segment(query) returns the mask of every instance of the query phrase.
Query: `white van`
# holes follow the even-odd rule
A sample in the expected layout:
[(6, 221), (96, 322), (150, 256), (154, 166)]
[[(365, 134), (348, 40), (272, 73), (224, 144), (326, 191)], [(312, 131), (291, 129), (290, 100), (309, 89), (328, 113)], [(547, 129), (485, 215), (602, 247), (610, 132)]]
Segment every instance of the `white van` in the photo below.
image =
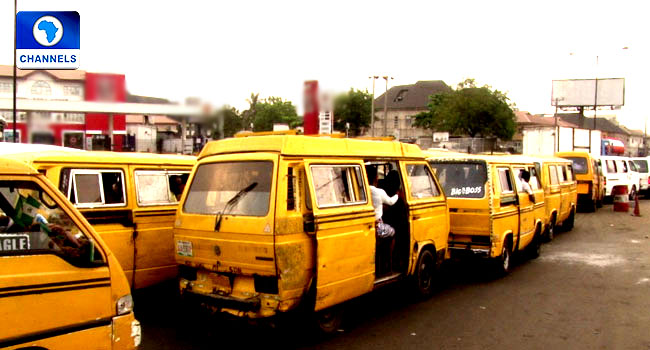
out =
[(640, 176), (640, 185), (639, 189), (644, 195), (648, 195), (650, 191), (650, 176), (649, 163), (650, 157), (634, 157), (632, 159), (636, 166)]
[(605, 178), (605, 196), (607, 199), (611, 199), (613, 186), (626, 185), (631, 198), (633, 198), (636, 193), (640, 188), (640, 175), (635, 164), (631, 158), (618, 156), (601, 156), (600, 158), (603, 175)]

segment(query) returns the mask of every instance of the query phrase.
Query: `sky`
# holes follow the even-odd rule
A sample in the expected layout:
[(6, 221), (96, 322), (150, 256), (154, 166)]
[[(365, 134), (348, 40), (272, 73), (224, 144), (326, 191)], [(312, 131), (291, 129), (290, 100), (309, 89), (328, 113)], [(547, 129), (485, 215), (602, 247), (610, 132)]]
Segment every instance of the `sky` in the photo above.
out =
[[(304, 80), (318, 80), (322, 90), (344, 91), (354, 88), (372, 90), (371, 75), (392, 76), (388, 86), (411, 84), (419, 80), (442, 80), (452, 87), (467, 77), (505, 92), (518, 108), (533, 113), (552, 113), (551, 86), (553, 79), (622, 77), (626, 79), (625, 106), (616, 114), (623, 125), (642, 130), (649, 113), (644, 103), (646, 82), (650, 79), (650, 45), (646, 36), (650, 33), (646, 9), (642, 1), (432, 1), (246, 1), (130, 1), (18, 0), (18, 11), (74, 10), (79, 12), (81, 20), (81, 70), (125, 74), (129, 93), (179, 100), (196, 96), (216, 107), (227, 104), (243, 110), (251, 93), (259, 93), (261, 97), (278, 96), (292, 101), (302, 112), (302, 89)], [(13, 64), (13, 1), (0, 1), (0, 64)], [(376, 80), (376, 96), (385, 91), (385, 81)]]

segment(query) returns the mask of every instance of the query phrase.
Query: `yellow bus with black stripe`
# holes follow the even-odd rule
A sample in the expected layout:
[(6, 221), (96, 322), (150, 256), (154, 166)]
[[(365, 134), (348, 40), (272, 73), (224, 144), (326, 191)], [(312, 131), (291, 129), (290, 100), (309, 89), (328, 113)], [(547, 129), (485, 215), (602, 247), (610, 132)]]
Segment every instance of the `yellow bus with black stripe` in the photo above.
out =
[[(508, 273), (511, 268), (511, 257), (516, 252), (528, 250), (532, 257), (538, 257), (545, 220), (544, 192), (541, 186), (535, 164), (530, 160), (515, 156), (506, 156), (474, 155), (449, 152), (430, 152), (429, 161), (446, 194), (450, 213), (450, 223), (449, 248), (452, 256), (477, 255), (492, 259), (499, 273)], [(524, 184), (525, 174), (531, 178)]]
[(135, 349), (141, 341), (140, 325), (133, 315), (133, 302), (127, 280), (115, 256), (85, 218), (66, 199), (46, 177), (22, 162), (1, 158), (0, 163), (0, 349)]
[[(429, 295), (435, 286), (434, 273), (447, 254), (449, 220), (445, 197), (423, 154), (417, 146), (395, 142), (300, 136), (273, 135), (229, 139), (211, 142), (202, 150), (178, 209), (174, 234), (177, 261), (180, 266), (180, 288), (182, 296), (191, 303), (206, 305), (213, 310), (250, 318), (271, 317), (303, 306), (315, 312), (318, 327), (325, 332), (336, 331), (341, 303), (393, 282), (412, 279), (417, 290), (423, 295)], [(386, 206), (379, 220), (395, 229), (394, 239), (387, 244), (376, 236), (377, 219), (371, 195), (378, 187), (398, 200), (391, 206)], [(378, 181), (372, 190), (366, 172), (378, 173)]]
[(3, 156), (26, 162), (48, 177), (79, 210), (102, 237), (120, 263), (133, 289), (148, 287), (177, 278), (177, 266), (174, 259), (173, 226), (177, 205), (192, 167), (196, 162), (195, 156), (74, 150), (50, 146), (42, 151), (29, 151), (34, 148), (20, 145), (14, 151), (2, 149)]

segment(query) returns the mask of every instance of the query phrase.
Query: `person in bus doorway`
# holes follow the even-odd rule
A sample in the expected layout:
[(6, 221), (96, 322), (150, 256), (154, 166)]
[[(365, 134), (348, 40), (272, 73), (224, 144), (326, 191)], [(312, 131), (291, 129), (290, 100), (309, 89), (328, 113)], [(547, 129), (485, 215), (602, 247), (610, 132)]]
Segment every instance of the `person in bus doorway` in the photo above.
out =
[(520, 173), (520, 178), (522, 181), (522, 190), (528, 194), (529, 198), (532, 203), (535, 203), (535, 197), (529, 182), (530, 180), (530, 172), (526, 170), (522, 170)]
[(385, 256), (388, 259), (380, 259), (380, 265), (386, 265), (386, 267), (381, 267), (381, 271), (388, 271), (392, 269), (392, 258), (395, 242), (395, 231), (393, 227), (383, 222), (382, 218), (383, 214), (383, 205), (393, 206), (399, 199), (398, 194), (395, 194), (390, 198), (384, 190), (377, 187), (378, 181), (377, 167), (371, 165), (366, 167), (366, 170), (370, 186), (372, 203), (374, 208), (375, 214), (377, 246), (379, 251), (388, 251), (383, 254), (378, 255), (381, 257)]

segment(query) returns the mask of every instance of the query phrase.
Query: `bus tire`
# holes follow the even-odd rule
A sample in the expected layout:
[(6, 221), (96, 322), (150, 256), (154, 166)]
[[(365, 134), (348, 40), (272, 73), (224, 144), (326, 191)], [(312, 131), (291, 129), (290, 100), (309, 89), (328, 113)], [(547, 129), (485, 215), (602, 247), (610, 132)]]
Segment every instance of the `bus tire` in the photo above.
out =
[(417, 262), (415, 274), (415, 289), (418, 296), (422, 298), (426, 298), (432, 295), (435, 288), (434, 284), (435, 280), (436, 266), (436, 259), (433, 253), (428, 249), (423, 249)]
[(546, 232), (544, 236), (545, 236), (545, 241), (548, 242), (552, 241), (554, 239), (555, 231), (555, 217), (553, 216), (546, 227)]
[(337, 305), (318, 311), (314, 312), (315, 327), (318, 333), (325, 335), (333, 334), (335, 332), (339, 330), (342, 323), (343, 317), (343, 309), (341, 305)]
[(537, 226), (533, 239), (529, 245), (528, 248), (528, 254), (530, 259), (535, 259), (539, 257), (541, 253), (541, 247), (542, 243), (541, 238), (541, 227)]
[(509, 273), (511, 269), (512, 259), (512, 253), (511, 246), (512, 244), (510, 239), (506, 239), (504, 242), (501, 255), (495, 259), (495, 265), (496, 273), (501, 276), (505, 276)]
[(574, 228), (575, 222), (575, 210), (576, 209), (572, 208), (568, 218), (566, 219), (565, 220), (562, 225), (565, 232), (569, 232), (570, 231)]

